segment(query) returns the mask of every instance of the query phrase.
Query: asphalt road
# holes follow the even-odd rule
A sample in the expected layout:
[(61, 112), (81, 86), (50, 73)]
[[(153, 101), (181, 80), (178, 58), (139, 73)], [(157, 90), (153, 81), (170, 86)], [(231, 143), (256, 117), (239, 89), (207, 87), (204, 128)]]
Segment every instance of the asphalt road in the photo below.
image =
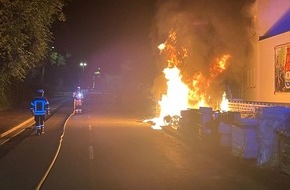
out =
[[(101, 189), (127, 189), (168, 189), (225, 190), (229, 189), (254, 190), (290, 189), (290, 177), (278, 171), (258, 168), (253, 161), (249, 161), (231, 156), (228, 151), (211, 142), (198, 140), (169, 128), (162, 130), (153, 130), (149, 124), (143, 123), (140, 117), (132, 113), (128, 114), (113, 103), (105, 96), (95, 96), (88, 99), (85, 104), (83, 113), (69, 117), (68, 121), (63, 125), (71, 110), (71, 106), (63, 107), (53, 117), (47, 121), (46, 134), (38, 137), (32, 135), (27, 138), (0, 160), (0, 189), (35, 189), (44, 178), (46, 171), (48, 175), (41, 185), (41, 189), (86, 189), (90, 190)], [(60, 142), (59, 154), (55, 157)], [(56, 158), (54, 164), (52, 158)], [(59, 139), (63, 135), (62, 141)]]
[(63, 125), (66, 119), (72, 112), (72, 103), (68, 102), (62, 107), (45, 122), (45, 135), (40, 136), (36, 136), (33, 128), (24, 130), (23, 132), (14, 137), (6, 143), (0, 146), (0, 151), (1, 155), (0, 160), (0, 189), (3, 190), (17, 189), (28, 190), (35, 189), (46, 171), (54, 156), (58, 146), (60, 137), (62, 133)]
[(117, 107), (107, 104), (108, 100), (100, 98), (91, 99), (83, 114), (72, 116), (67, 124), (61, 150), (57, 160), (43, 186), (43, 189), (123, 189), (127, 190), (132, 189), (206, 189), (239, 189), (243, 190), (248, 189), (258, 190), (277, 189), (290, 189), (290, 177), (276, 171), (272, 171), (255, 167), (255, 162), (232, 157), (229, 153), (211, 142), (205, 142), (197, 140), (170, 129), (164, 130), (153, 130), (150, 125), (143, 123), (141, 119), (133, 114), (127, 114), (123, 110), (113, 109)]

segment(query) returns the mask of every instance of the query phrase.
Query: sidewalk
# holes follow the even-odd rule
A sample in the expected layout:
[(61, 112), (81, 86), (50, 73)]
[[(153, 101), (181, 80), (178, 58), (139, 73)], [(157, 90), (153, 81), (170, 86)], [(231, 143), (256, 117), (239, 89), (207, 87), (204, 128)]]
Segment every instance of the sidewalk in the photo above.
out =
[(32, 118), (34, 118), (33, 117), (29, 109), (19, 108), (17, 109), (12, 109), (0, 111), (0, 138), (2, 137), (1, 133), (2, 134), (14, 127)]
[[(15, 128), (19, 127), (23, 127), (30, 124), (34, 122), (34, 120), (33, 116), (30, 111), (29, 108), (25, 109), (26, 108), (19, 108), (15, 109), (11, 109), (5, 110), (0, 111), (0, 139), (5, 136), (11, 131)], [(55, 110), (60, 106), (66, 102), (70, 100), (70, 98), (64, 97), (59, 97), (61, 98), (51, 99), (50, 102), (51, 113)]]

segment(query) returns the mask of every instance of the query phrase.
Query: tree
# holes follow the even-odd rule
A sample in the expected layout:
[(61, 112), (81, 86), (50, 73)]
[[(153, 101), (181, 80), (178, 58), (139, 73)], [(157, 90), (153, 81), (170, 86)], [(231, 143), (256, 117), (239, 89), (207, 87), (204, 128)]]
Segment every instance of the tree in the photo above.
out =
[[(65, 56), (55, 50), (54, 46), (49, 53), (49, 59), (48, 57), (49, 63), (49, 64), (56, 67), (65, 65), (66, 63), (66, 61)], [(42, 70), (40, 83), (43, 84), (45, 72), (45, 69), (46, 65), (44, 61), (44, 64), (42, 66)]]
[(1, 97), (5, 97), (9, 96), (5, 93), (5, 89), (11, 87), (13, 81), (23, 81), (29, 72), (36, 68), (41, 66), (43, 63), (41, 62), (47, 55), (49, 44), (52, 40), (51, 25), (52, 27), (53, 22), (57, 20), (64, 21), (65, 19), (62, 9), (65, 4), (65, 0), (0, 0), (0, 93)]

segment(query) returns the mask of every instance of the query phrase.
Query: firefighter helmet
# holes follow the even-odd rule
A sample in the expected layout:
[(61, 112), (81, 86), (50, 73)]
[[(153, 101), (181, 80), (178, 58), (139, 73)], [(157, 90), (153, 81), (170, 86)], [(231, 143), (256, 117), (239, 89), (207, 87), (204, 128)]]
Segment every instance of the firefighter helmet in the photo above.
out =
[(44, 90), (43, 89), (39, 89), (38, 91), (37, 89), (37, 93), (42, 94), (40, 95), (44, 95)]

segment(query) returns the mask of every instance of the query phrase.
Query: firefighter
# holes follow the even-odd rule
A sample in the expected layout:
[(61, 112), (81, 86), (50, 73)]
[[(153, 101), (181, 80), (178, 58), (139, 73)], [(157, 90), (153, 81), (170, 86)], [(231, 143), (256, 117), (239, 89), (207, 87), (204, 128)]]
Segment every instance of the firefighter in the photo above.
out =
[(83, 94), (80, 87), (78, 86), (76, 90), (73, 94), (74, 102), (74, 112), (77, 113), (81, 113), (82, 111), (82, 107), (83, 97), (84, 99)]
[(42, 89), (40, 89), (36, 91), (38, 95), (31, 101), (30, 105), (30, 109), (33, 115), (34, 115), (35, 123), (36, 135), (39, 135), (44, 134), (44, 124), (45, 116), (48, 114), (50, 114), (50, 110), (49, 103), (45, 96), (44, 95), (44, 90)]

